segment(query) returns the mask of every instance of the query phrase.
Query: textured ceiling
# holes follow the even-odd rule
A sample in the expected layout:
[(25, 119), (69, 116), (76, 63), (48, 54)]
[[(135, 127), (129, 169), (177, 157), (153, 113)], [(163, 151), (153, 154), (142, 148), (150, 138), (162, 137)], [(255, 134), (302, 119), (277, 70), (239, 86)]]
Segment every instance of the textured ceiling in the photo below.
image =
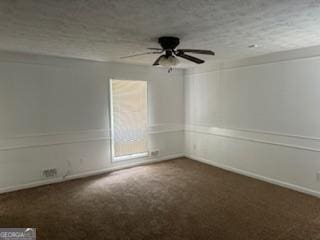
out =
[[(311, 46), (320, 45), (320, 0), (0, 0), (0, 49), (5, 50), (26, 52), (89, 59), (150, 64), (157, 56), (138, 57), (122, 60), (120, 56), (144, 52), (146, 47), (158, 47), (157, 37), (165, 35), (171, 35), (180, 37), (182, 42), (180, 47), (210, 49), (215, 51), (217, 55), (206, 59), (224, 60), (241, 58), (274, 52)], [(247, 48), (252, 44), (258, 44), (259, 48)]]

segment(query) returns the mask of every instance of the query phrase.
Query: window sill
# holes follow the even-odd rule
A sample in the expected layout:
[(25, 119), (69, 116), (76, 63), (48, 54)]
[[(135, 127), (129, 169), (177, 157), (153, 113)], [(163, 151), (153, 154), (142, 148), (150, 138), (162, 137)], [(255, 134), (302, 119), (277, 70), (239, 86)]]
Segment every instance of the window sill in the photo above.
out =
[(128, 155), (116, 157), (113, 157), (113, 161), (115, 162), (129, 160), (133, 159), (146, 157), (148, 156), (148, 152), (143, 152), (145, 153), (139, 153)]

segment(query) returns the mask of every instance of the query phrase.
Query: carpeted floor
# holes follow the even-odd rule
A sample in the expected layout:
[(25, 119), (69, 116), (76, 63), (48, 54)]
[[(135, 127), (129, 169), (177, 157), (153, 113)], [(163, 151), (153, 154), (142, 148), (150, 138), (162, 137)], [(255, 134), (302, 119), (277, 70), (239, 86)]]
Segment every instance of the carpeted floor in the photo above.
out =
[(313, 240), (320, 239), (320, 199), (282, 188), (187, 159), (177, 159), (169, 161), (118, 171), (94, 177), (0, 195), (0, 227), (36, 227), (39, 240), (71, 240), (76, 239), (105, 240), (109, 239), (120, 240), (186, 239), (203, 240), (243, 240)]

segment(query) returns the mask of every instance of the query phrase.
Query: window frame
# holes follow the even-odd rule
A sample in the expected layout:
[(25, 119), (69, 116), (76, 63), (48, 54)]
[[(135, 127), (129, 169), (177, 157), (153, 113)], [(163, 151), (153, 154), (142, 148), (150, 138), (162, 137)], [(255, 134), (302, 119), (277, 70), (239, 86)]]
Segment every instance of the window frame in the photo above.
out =
[[(113, 78), (109, 78), (109, 106), (110, 136), (110, 144), (111, 162), (114, 163), (130, 160), (148, 158), (149, 156), (149, 104), (149, 85), (147, 80), (135, 79), (125, 79)], [(115, 158), (114, 139), (114, 126), (113, 119), (114, 121), (113, 114), (113, 101), (112, 82), (113, 80), (134, 81), (145, 81), (147, 85), (146, 90), (146, 95), (147, 107), (146, 112), (147, 110), (146, 118), (147, 124), (146, 128), (147, 134), (147, 147), (146, 152), (140, 153), (135, 153), (133, 154), (116, 157)]]

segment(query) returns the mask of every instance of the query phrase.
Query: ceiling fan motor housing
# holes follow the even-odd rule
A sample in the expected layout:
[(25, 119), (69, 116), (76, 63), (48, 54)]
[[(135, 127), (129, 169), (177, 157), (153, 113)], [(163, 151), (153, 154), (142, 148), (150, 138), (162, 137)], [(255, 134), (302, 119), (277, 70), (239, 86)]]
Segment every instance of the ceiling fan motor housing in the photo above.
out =
[(159, 43), (164, 50), (173, 50), (178, 46), (180, 42), (179, 38), (175, 37), (160, 37), (158, 40)]

